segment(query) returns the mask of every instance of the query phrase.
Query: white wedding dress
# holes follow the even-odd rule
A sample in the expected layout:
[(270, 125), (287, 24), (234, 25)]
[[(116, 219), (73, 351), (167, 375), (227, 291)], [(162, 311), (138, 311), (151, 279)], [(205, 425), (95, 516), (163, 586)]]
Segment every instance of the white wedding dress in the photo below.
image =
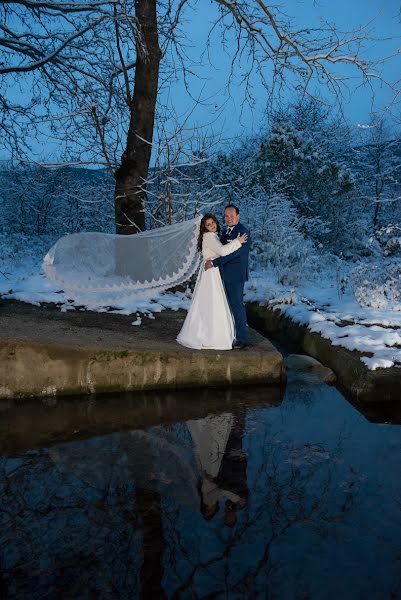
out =
[[(205, 271), (203, 267), (203, 262), (200, 267), (191, 305), (182, 328), (176, 340), (182, 345), (194, 349), (206, 349), (231, 350), (233, 341), (235, 336), (234, 323), (227, 299), (219, 268), (212, 268)], [(207, 232), (203, 236), (202, 253), (204, 261), (229, 254), (240, 248), (241, 244), (237, 239), (225, 245), (221, 243), (216, 233)]]

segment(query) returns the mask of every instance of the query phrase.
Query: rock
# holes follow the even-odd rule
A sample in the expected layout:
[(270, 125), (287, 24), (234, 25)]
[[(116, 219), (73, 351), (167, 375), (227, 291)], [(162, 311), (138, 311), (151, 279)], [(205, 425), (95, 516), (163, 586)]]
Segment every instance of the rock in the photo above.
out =
[(329, 383), (334, 383), (337, 378), (333, 371), (329, 368), (324, 366), (318, 361), (310, 356), (298, 354), (292, 354), (287, 357), (284, 360), (285, 367), (289, 370), (299, 372), (315, 374), (322, 382)]

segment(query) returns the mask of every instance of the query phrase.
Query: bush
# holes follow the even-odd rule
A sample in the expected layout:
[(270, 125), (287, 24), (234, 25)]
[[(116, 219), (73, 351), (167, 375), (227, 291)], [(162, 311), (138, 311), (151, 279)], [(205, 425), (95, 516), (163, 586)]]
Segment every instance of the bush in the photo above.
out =
[(384, 260), (366, 263), (358, 267), (351, 272), (351, 277), (355, 296), (359, 304), (364, 307), (401, 311), (401, 262), (396, 259), (394, 260)]

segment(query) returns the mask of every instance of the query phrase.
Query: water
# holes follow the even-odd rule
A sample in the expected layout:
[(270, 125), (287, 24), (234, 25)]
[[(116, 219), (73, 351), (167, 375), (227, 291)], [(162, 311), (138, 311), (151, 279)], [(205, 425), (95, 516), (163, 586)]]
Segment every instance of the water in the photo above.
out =
[(382, 416), (369, 406), (366, 418), (335, 389), (305, 378), (290, 379), (283, 398), (279, 390), (264, 388), (175, 392), (24, 403), (3, 402), (0, 407), (0, 594), (1, 598), (36, 599), (232, 598), (307, 599), (401, 599), (401, 425), (375, 422), (391, 419), (400, 423), (398, 407), (392, 406)]

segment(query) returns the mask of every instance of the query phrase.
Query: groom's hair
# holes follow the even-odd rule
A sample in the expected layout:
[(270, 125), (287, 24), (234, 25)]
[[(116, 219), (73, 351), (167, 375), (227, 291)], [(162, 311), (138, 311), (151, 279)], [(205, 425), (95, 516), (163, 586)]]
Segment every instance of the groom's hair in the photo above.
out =
[(240, 213), (239, 209), (236, 205), (232, 204), (228, 204), (229, 205), (225, 206), (225, 207), (224, 211), (225, 210), (229, 208), (231, 208), (235, 209), (237, 215), (238, 214)]

